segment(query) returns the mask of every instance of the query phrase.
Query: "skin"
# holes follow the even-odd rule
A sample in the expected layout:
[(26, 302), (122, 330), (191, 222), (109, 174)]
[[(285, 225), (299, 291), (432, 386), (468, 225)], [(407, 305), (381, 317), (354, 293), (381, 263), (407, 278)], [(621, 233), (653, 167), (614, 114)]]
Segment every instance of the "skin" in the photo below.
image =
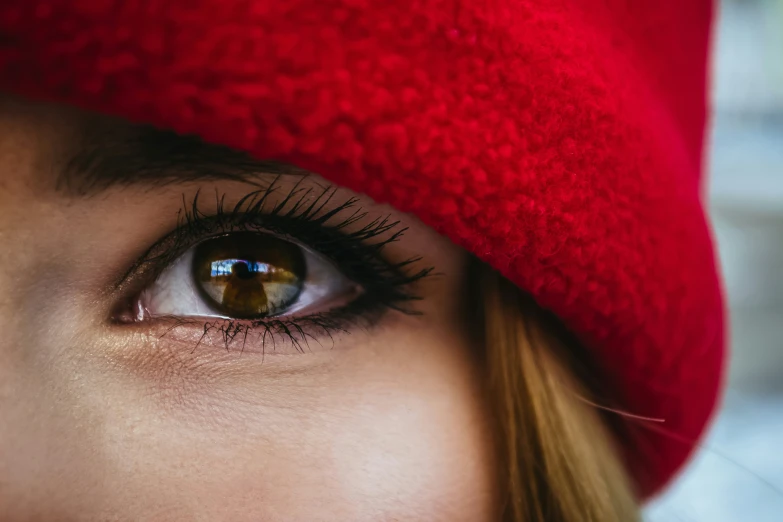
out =
[[(387, 212), (410, 228), (384, 255), (393, 262), (420, 255), (438, 274), (416, 283), (418, 317), (389, 311), (371, 325), (347, 327), (348, 332), (310, 342), (303, 354), (284, 341), (269, 351), (251, 334), (241, 352), (237, 345), (226, 346), (218, 334), (201, 340), (204, 323), (176, 328), (152, 321), (119, 325), (111, 315), (126, 295), (112, 286), (147, 248), (174, 228), (183, 197), (218, 191), (234, 202), (248, 192), (248, 184), (238, 181), (207, 181), (171, 184), (161, 187), (130, 186), (113, 188), (91, 197), (68, 196), (55, 188), (76, 129), (100, 117), (0, 96), (0, 430), (0, 520), (384, 521), (409, 520), (480, 522), (493, 519), (495, 500), (494, 466), (475, 348), (468, 343), (459, 305), (466, 256), (461, 250), (414, 219), (359, 196), (368, 216), (361, 224)], [(106, 120), (100, 124), (119, 128), (128, 124)], [(326, 183), (311, 175), (305, 183)], [(341, 190), (339, 202), (352, 193)]]

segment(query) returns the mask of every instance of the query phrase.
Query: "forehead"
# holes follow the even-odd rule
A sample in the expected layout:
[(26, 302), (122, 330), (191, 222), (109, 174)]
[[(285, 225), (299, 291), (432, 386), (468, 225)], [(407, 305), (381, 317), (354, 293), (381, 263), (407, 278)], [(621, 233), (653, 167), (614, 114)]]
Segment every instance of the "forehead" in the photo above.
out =
[(92, 195), (112, 187), (142, 184), (152, 186), (208, 180), (223, 180), (258, 183), (263, 175), (268, 183), (270, 176), (283, 175), (301, 176), (307, 173), (292, 166), (272, 161), (257, 160), (240, 151), (205, 143), (195, 136), (186, 136), (148, 126), (134, 125), (124, 121), (63, 106), (35, 103), (0, 95), (0, 187), (17, 192), (28, 191), (40, 195), (53, 191), (71, 197)]
[(4, 198), (3, 193), (13, 189), (16, 192), (39, 191), (51, 184), (58, 172), (57, 166), (67, 160), (68, 152), (76, 143), (86, 124), (85, 116), (78, 112), (54, 106), (29, 103), (19, 99), (0, 95), (0, 188), (4, 189), (0, 194), (0, 198)]

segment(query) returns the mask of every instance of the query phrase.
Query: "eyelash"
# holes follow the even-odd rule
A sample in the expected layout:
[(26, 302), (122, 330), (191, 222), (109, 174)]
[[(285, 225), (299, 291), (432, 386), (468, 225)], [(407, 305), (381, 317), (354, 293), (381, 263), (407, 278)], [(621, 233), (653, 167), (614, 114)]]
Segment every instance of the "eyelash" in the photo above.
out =
[[(345, 232), (346, 228), (365, 219), (368, 215), (358, 204), (358, 198), (351, 197), (329, 210), (325, 210), (338, 191), (332, 185), (317, 189), (301, 187), (299, 182), (281, 200), (266, 211), (280, 187), (276, 178), (268, 187), (249, 192), (230, 208), (225, 207), (225, 195), (215, 194), (216, 210), (211, 215), (200, 210), (200, 192), (189, 203), (183, 194), (183, 207), (178, 214), (175, 230), (151, 246), (121, 279), (118, 288), (130, 279), (143, 280), (142, 289), (154, 281), (168, 265), (194, 245), (212, 237), (239, 231), (255, 231), (272, 234), (305, 246), (331, 260), (344, 275), (362, 287), (364, 291), (358, 298), (344, 306), (325, 312), (298, 317), (249, 320), (220, 319), (216, 320), (176, 317), (169, 331), (181, 326), (203, 325), (203, 334), (196, 347), (214, 331), (220, 334), (227, 350), (236, 339), (242, 339), (242, 351), (249, 336), (258, 332), (263, 344), (269, 339), (274, 347), (278, 338), (288, 339), (298, 351), (303, 352), (311, 339), (319, 342), (317, 335), (325, 335), (332, 340), (334, 332), (347, 332), (349, 327), (373, 325), (388, 309), (411, 315), (419, 315), (411, 304), (421, 298), (412, 292), (412, 286), (433, 272), (432, 266), (408, 272), (422, 258), (414, 257), (395, 263), (389, 262), (382, 254), (385, 247), (401, 238), (407, 229), (388, 217), (376, 218), (355, 231)], [(139, 292), (134, 292), (130, 302), (137, 298)]]

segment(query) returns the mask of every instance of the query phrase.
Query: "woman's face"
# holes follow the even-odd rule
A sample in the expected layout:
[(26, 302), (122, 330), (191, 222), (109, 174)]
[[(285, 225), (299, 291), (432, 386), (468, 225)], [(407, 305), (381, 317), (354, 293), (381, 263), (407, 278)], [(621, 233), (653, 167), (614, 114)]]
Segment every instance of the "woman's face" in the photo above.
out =
[(298, 175), (279, 165), (248, 163), (246, 159), (184, 139), (71, 110), (0, 98), (0, 475), (0, 520), (182, 520), (279, 521), (490, 520), (494, 503), (494, 466), (475, 348), (468, 343), (460, 308), (465, 254), (412, 217), (344, 189), (331, 190), (322, 178)]

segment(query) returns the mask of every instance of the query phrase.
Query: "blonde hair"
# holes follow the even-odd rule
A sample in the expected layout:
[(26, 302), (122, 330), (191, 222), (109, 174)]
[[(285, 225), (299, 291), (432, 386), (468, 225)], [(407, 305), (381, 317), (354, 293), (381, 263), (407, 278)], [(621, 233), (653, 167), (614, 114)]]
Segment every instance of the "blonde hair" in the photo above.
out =
[(535, 304), (532, 299), (489, 267), (475, 260), (468, 272), (470, 313), (477, 328), (474, 333), (485, 348), (484, 358), (489, 400), (493, 407), (501, 469), (502, 520), (512, 522), (628, 522), (640, 520), (639, 504), (633, 492), (632, 482), (623, 466), (618, 449), (616, 434), (611, 431), (601, 411), (591, 405), (605, 401), (591, 384), (597, 376), (585, 353), (553, 316)]

